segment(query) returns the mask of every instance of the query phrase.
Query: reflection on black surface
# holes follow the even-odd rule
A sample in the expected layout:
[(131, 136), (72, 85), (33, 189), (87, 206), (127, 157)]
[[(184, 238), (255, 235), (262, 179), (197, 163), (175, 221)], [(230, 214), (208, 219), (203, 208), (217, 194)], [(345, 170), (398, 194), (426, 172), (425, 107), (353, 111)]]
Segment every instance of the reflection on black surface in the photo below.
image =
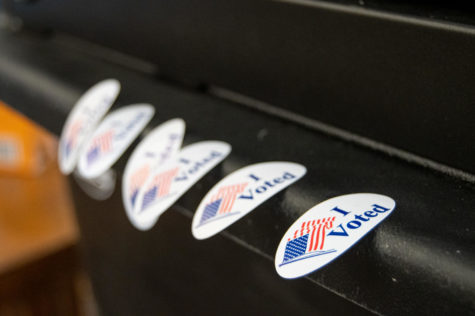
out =
[(98, 177), (93, 179), (87, 179), (82, 177), (76, 169), (73, 175), (76, 181), (83, 191), (87, 194), (92, 198), (96, 200), (105, 200), (109, 198), (113, 193), (115, 188), (117, 175), (115, 171), (110, 169)]

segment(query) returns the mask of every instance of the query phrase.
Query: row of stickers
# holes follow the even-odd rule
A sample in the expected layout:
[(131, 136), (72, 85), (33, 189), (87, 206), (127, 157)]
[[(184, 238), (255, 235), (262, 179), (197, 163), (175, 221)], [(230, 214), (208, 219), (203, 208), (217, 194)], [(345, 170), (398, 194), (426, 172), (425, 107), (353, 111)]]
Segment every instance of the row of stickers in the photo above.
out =
[[(181, 148), (185, 132), (185, 122), (181, 119), (172, 119), (156, 127), (137, 145), (127, 163), (122, 180), (122, 195), (125, 212), (133, 226), (140, 230), (151, 229), (163, 213), (168, 209), (199, 180), (228, 156), (232, 146), (222, 141), (202, 141)], [(107, 174), (112, 166), (135, 140), (150, 121), (155, 111), (153, 106), (148, 104), (136, 104), (123, 107), (106, 115), (119, 93), (121, 84), (116, 80), (111, 79), (100, 82), (91, 88), (79, 99), (67, 119), (61, 135), (58, 152), (60, 169), (65, 174), (75, 173), (82, 179), (93, 182)], [(297, 278), (316, 270), (338, 257), (387, 217), (395, 209), (395, 201), (387, 196), (370, 193), (358, 193), (336, 197), (320, 203), (303, 214), (287, 231), (280, 242), (275, 257), (275, 267), (279, 275), (285, 278)], [(305, 175), (307, 170), (303, 165), (291, 162), (272, 161), (250, 165), (233, 172), (217, 183), (203, 198), (194, 215), (191, 229), (194, 237), (201, 240), (215, 235), (240, 219), (280, 191), (293, 184)]]

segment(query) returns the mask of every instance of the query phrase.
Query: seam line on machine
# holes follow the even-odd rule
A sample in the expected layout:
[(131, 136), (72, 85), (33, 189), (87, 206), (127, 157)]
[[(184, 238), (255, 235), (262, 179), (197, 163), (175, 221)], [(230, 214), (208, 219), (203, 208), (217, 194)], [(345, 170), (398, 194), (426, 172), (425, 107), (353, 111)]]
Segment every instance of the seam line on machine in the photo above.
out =
[(211, 86), (208, 91), (212, 95), (243, 105), (280, 118), (298, 123), (308, 128), (319, 131), (332, 136), (376, 150), (414, 164), (435, 170), (446, 175), (472, 183), (475, 183), (475, 175), (420, 156), (401, 149), (396, 148), (350, 132), (304, 116), (272, 105), (220, 87)]

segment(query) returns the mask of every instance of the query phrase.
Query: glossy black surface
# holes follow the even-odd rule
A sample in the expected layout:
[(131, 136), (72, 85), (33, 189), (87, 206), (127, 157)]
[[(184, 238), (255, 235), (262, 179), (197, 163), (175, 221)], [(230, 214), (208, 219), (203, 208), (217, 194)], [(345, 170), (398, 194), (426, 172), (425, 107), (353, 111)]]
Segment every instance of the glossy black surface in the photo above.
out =
[[(393, 1), (382, 2), (380, 7), (371, 0), (368, 6), (382, 10), (371, 10), (344, 0), (340, 5), (328, 1), (210, 0), (140, 1), (118, 0), (112, 5), (107, 2), (91, 0), (17, 2), (13, 12), (22, 17), (25, 24), (34, 28), (65, 32), (144, 59), (158, 66), (160, 76), (191, 85), (215, 85), (257, 99), (317, 121), (323, 122), (471, 173), (475, 173), (475, 149), (473, 136), (475, 91), (475, 31), (472, 25), (457, 25), (437, 17), (450, 15), (451, 8), (460, 6), (450, 4), (398, 3), (401, 8), (414, 8), (415, 16), (408, 10), (392, 10), (397, 4)], [(470, 13), (462, 5), (463, 17), (473, 22)]]
[[(285, 313), (293, 309), (298, 314), (328, 313), (347, 314), (362, 312), (353, 302), (372, 312), (390, 315), (425, 314), (475, 314), (475, 212), (474, 185), (334, 138), (274, 117), (200, 93), (163, 84), (157, 80), (76, 52), (55, 41), (43, 42), (38, 40), (2, 35), (0, 55), (0, 97), (58, 134), (68, 111), (81, 91), (103, 78), (116, 77), (124, 84), (117, 106), (139, 102), (150, 102), (156, 106), (157, 113), (151, 127), (172, 117), (182, 117), (187, 123), (186, 143), (209, 139), (223, 140), (234, 146), (231, 155), (178, 201), (173, 209), (163, 216), (152, 230), (146, 233), (138, 232), (127, 222), (118, 191), (106, 202), (98, 202), (90, 199), (73, 183), (73, 191), (84, 241), (83, 245), (93, 277), (95, 290), (104, 314), (153, 314), (161, 308), (173, 313), (188, 313), (196, 303), (195, 313), (243, 312), (243, 307), (253, 313)], [(273, 257), (281, 237), (294, 220), (315, 204), (333, 196), (357, 192), (373, 192), (388, 195), (396, 200), (397, 206), (392, 215), (356, 245), (329, 265), (303, 279), (295, 281), (280, 280), (274, 270)], [(304, 178), (259, 207), (221, 235), (204, 242), (194, 241), (191, 235), (191, 216), (208, 189), (225, 175), (247, 164), (268, 160), (291, 160), (305, 165), (309, 171)], [(114, 167), (120, 177), (127, 157)], [(9, 70), (6, 62), (17, 65), (23, 74)], [(49, 91), (48, 82), (61, 84)]]

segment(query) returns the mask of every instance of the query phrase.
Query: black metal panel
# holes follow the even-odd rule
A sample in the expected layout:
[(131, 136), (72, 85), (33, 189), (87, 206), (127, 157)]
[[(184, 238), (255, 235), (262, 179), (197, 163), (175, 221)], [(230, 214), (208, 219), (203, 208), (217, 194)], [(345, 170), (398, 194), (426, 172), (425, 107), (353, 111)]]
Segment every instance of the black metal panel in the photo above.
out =
[[(186, 144), (201, 139), (217, 139), (229, 142), (234, 147), (230, 157), (183, 196), (152, 230), (145, 233), (136, 231), (127, 221), (118, 190), (108, 201), (100, 202), (89, 199), (73, 184), (73, 189), (83, 241), (98, 298), (105, 314), (155, 314), (163, 306), (165, 312), (185, 313), (190, 311), (187, 301), (197, 305), (196, 313), (222, 313), (230, 308), (238, 314), (244, 305), (253, 313), (275, 312), (284, 312), (294, 309), (297, 314), (327, 312), (352, 314), (362, 312), (349, 301), (377, 313), (390, 315), (425, 314), (475, 314), (475, 253), (474, 249), (475, 193), (474, 185), (328, 136), (279, 119), (207, 95), (169, 86), (135, 72), (82, 55), (54, 41), (37, 41), (1, 35), (0, 43), (0, 97), (42, 124), (57, 132), (77, 93), (103, 78), (116, 77), (124, 84), (118, 103), (152, 102), (158, 112), (151, 125), (157, 125), (170, 117), (183, 117), (187, 123)], [(281, 236), (296, 218), (313, 205), (330, 197), (353, 192), (376, 192), (393, 197), (397, 203), (396, 209), (390, 217), (356, 245), (332, 263), (302, 280), (294, 281), (277, 279), (272, 260)], [(247, 164), (266, 160), (288, 160), (305, 164), (309, 173), (301, 180), (262, 205), (222, 234), (207, 241), (194, 241), (191, 236), (190, 217), (207, 190), (222, 177)], [(34, 73), (36, 77), (15, 75), (4, 64), (5, 59), (20, 65), (25, 73)], [(72, 89), (54, 89), (44, 92), (42, 82), (59, 82)], [(221, 300), (207, 305), (205, 301), (215, 291)], [(56, 108), (50, 106), (63, 98), (72, 102)], [(120, 178), (127, 156), (115, 168)], [(242, 302), (241, 306), (224, 293), (234, 294)], [(51, 114), (62, 118), (60, 122), (51, 121)], [(330, 291), (347, 300), (338, 299)], [(23, 95), (13, 92), (22, 89)]]
[(217, 85), (370, 138), (471, 173), (475, 173), (475, 149), (473, 136), (475, 92), (475, 32), (472, 26), (458, 26), (363, 9), (349, 5), (338, 5), (317, 1), (293, 1), (244, 0), (224, 1), (214, 0), (140, 1), (118, 0), (113, 3), (91, 0), (42, 0), (29, 3), (19, 3), (15, 5), (16, 13), (23, 17), (27, 25), (67, 32), (145, 59), (158, 65), (162, 76), (183, 82)]
[(104, 315), (283, 315), (287, 314), (310, 315), (314, 314), (335, 315), (349, 314), (354, 315), (370, 315), (368, 311), (306, 280), (286, 281), (278, 277), (272, 266), (272, 262), (221, 235), (204, 242), (196, 241), (190, 233), (190, 218), (174, 209), (165, 214), (160, 220), (160, 228), (147, 232), (140, 232), (133, 228), (123, 214), (118, 214), (122, 209), (120, 191), (116, 191), (115, 195), (105, 203), (92, 202), (77, 186), (73, 185), (76, 204), (82, 211), (77, 214), (83, 230), (84, 241), (95, 286), (95, 292)]

